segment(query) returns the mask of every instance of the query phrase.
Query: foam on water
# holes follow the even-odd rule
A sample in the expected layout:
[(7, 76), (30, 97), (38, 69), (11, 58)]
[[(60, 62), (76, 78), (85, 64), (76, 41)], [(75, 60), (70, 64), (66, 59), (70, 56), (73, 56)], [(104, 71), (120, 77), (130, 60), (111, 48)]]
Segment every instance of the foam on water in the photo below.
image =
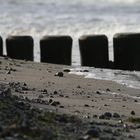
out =
[(103, 80), (108, 80), (117, 82), (117, 83), (125, 85), (132, 88), (140, 89), (140, 72), (136, 71), (128, 71), (118, 70), (102, 69), (91, 67), (77, 67), (77, 66), (72, 69), (71, 70), (70, 74), (74, 74), (84, 76), (86, 78), (91, 78)]

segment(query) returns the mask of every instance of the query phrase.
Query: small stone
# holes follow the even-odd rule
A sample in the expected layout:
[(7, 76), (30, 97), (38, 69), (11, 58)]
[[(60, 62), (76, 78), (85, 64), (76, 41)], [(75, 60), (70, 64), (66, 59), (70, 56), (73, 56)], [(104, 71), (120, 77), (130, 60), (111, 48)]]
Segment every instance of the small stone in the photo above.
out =
[(63, 108), (65, 107), (61, 105), (61, 106), (58, 107)]
[(49, 99), (49, 103), (52, 103), (54, 101), (51, 99)]
[(54, 91), (55, 96), (57, 94), (59, 93), (56, 91)]
[(135, 115), (135, 111), (131, 111), (131, 115)]
[(69, 98), (69, 96), (65, 96), (65, 98)]
[(89, 107), (89, 105), (87, 104), (84, 105), (85, 107)]
[(105, 116), (104, 115), (100, 115), (99, 118), (100, 119), (105, 119)]
[(134, 102), (138, 102), (138, 100), (134, 100)]
[(70, 72), (72, 70), (68, 69), (64, 69), (63, 71), (66, 72)]
[(108, 88), (105, 90), (108, 92), (112, 91)]
[(123, 124), (123, 121), (121, 120), (118, 121), (119, 124)]
[(100, 91), (96, 91), (96, 94), (101, 95), (101, 92)]
[(44, 96), (43, 95), (39, 95), (38, 98), (44, 98)]
[(106, 118), (111, 118), (112, 117), (112, 113), (108, 112), (105, 112), (104, 115)]
[(99, 138), (101, 130), (100, 129), (100, 128), (92, 127), (94, 128), (90, 128), (92, 129), (88, 130), (86, 134), (94, 138)]
[(83, 70), (83, 72), (89, 72), (89, 70)]
[(93, 115), (93, 118), (97, 118), (97, 115)]
[(62, 77), (64, 76), (63, 72), (57, 72), (55, 75), (55, 76)]
[(80, 84), (79, 86), (78, 84), (77, 88), (81, 88)]
[(116, 118), (120, 118), (120, 115), (117, 113), (113, 113), (113, 117)]
[(52, 106), (56, 106), (60, 105), (60, 102), (59, 101), (55, 101), (51, 103)]
[(6, 74), (11, 74), (11, 73), (10, 69)]

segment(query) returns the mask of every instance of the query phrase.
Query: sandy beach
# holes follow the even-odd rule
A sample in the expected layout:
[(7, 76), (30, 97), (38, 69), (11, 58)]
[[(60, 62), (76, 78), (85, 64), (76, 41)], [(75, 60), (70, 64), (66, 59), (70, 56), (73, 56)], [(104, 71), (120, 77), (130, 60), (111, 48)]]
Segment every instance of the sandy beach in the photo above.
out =
[[(74, 115), (81, 120), (86, 122), (88, 124), (92, 124), (99, 127), (103, 133), (107, 137), (96, 137), (96, 139), (110, 138), (119, 139), (133, 139), (140, 140), (140, 122), (139, 118), (140, 114), (140, 90), (127, 87), (126, 85), (121, 85), (111, 81), (107, 81), (92, 79), (86, 79), (82, 76), (78, 76), (73, 74), (69, 74), (71, 68), (70, 66), (50, 64), (44, 63), (40, 63), (25, 61), (14, 60), (6, 57), (4, 58), (0, 57), (0, 79), (1, 83), (10, 89), (12, 94), (17, 96), (23, 101), (27, 102), (33, 106), (51, 111), (60, 114)], [(89, 139), (94, 139), (94, 136), (84, 136), (84, 131), (82, 135), (80, 140)], [(111, 132), (116, 129), (120, 129), (118, 136)], [(106, 128), (108, 128), (108, 131), (102, 131)], [(113, 130), (110, 132), (109, 129)]]

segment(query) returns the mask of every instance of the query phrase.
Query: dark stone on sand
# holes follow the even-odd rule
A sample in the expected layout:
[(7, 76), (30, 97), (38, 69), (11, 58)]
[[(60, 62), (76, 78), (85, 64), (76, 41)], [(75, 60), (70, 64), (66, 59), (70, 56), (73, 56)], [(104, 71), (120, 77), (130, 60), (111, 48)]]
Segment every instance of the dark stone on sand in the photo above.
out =
[(49, 99), (49, 103), (52, 103), (54, 101), (51, 99)]
[(54, 91), (54, 95), (57, 95), (59, 93), (56, 91)]
[(105, 117), (102, 113), (102, 115), (99, 115), (99, 119), (105, 119)]
[(9, 36), (6, 40), (6, 44), (7, 56), (14, 59), (28, 60), (33, 61), (33, 46), (34, 48), (33, 38), (30, 36)]
[(135, 115), (135, 111), (132, 110), (130, 114), (133, 115)]
[(0, 37), (0, 56), (4, 55), (3, 54), (3, 40), (1, 36)]
[(85, 107), (89, 107), (89, 105), (87, 104), (84, 105)]
[(117, 113), (113, 113), (113, 117), (116, 118), (120, 118), (120, 115)]
[(108, 46), (108, 38), (104, 35), (84, 35), (86, 36), (81, 36), (79, 39), (79, 43), (81, 59), (81, 65), (84, 66), (92, 66), (100, 68), (107, 68), (109, 63)]
[(60, 105), (60, 102), (58, 101), (54, 101), (50, 104), (53, 106), (56, 106)]
[(115, 34), (113, 39), (114, 47), (114, 64), (116, 69), (131, 70), (140, 70), (140, 54), (139, 56), (140, 52), (140, 33), (119, 33)]
[(44, 98), (44, 96), (43, 95), (39, 95), (38, 98)]
[(71, 65), (71, 60), (72, 44), (72, 38), (69, 36), (44, 36), (40, 41), (41, 58), (41, 62), (45, 62), (49, 63), (60, 64)]
[(99, 138), (101, 130), (99, 129), (101, 128), (93, 127), (89, 129), (86, 134), (90, 136), (91, 137), (95, 138)]
[(104, 114), (105, 118), (111, 118), (112, 117), (112, 113), (108, 112), (105, 112)]
[(57, 72), (55, 75), (55, 76), (62, 77), (64, 76), (63, 72)]
[(63, 71), (66, 72), (70, 72), (72, 70), (68, 69), (64, 69)]

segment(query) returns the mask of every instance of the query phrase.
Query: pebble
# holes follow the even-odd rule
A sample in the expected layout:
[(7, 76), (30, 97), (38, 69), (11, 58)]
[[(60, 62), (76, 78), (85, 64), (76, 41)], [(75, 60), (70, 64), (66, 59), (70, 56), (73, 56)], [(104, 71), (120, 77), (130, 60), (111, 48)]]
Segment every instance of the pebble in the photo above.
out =
[(44, 96), (43, 95), (39, 95), (38, 98), (44, 98)]
[(105, 117), (102, 113), (102, 115), (99, 115), (99, 119), (105, 119)]
[(117, 113), (113, 113), (113, 117), (116, 118), (120, 118), (120, 115)]
[(54, 101), (51, 99), (49, 99), (49, 103), (52, 103)]
[(108, 112), (105, 112), (104, 115), (106, 118), (111, 118), (112, 117), (112, 113)]
[(91, 137), (95, 138), (99, 138), (101, 130), (99, 129), (101, 128), (93, 127), (89, 129), (86, 134), (90, 136)]
[(56, 106), (60, 105), (60, 102), (59, 101), (55, 101), (51, 103), (52, 106)]
[(89, 107), (89, 105), (87, 104), (84, 105), (85, 107)]
[(101, 92), (100, 91), (96, 91), (96, 94), (101, 95)]
[(11, 73), (10, 69), (7, 73), (6, 71), (6, 74), (11, 74)]
[(63, 72), (70, 72), (72, 70), (68, 69), (64, 69)]
[(62, 77), (64, 76), (63, 72), (57, 72), (55, 75), (55, 76)]
[(58, 92), (56, 91), (54, 91), (54, 95), (58, 94)]
[(105, 90), (108, 92), (112, 91), (108, 88)]
[(135, 111), (132, 110), (130, 114), (133, 115), (135, 115)]

